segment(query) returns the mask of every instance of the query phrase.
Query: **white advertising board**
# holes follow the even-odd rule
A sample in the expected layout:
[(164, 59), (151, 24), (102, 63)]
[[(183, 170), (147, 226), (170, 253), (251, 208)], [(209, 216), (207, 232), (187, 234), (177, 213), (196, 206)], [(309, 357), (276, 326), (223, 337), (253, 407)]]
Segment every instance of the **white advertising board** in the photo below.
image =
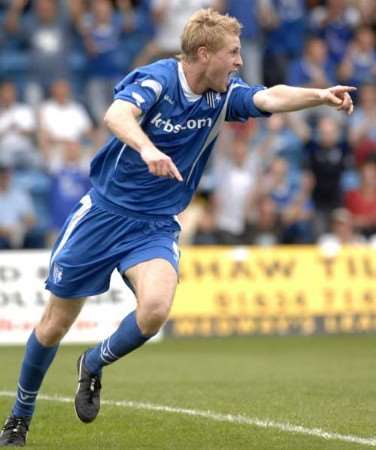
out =
[[(31, 331), (39, 321), (49, 296), (49, 292), (43, 287), (47, 274), (50, 252), (46, 251), (0, 251), (0, 344), (16, 344), (25, 343)], [(89, 298), (75, 323), (62, 342), (69, 343), (96, 342), (104, 338), (113, 332), (125, 315), (135, 308), (135, 298), (132, 292), (125, 284), (116, 270), (112, 277), (110, 290), (104, 294)]]

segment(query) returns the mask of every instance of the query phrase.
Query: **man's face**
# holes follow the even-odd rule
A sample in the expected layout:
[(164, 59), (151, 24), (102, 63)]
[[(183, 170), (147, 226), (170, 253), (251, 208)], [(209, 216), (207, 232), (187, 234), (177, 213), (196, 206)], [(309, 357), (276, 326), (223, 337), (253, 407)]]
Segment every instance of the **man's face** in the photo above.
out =
[(11, 178), (11, 174), (9, 169), (2, 169), (4, 168), (0, 169), (0, 191), (4, 192), (8, 190), (10, 184)]
[(210, 53), (208, 55), (208, 61), (205, 75), (207, 79), (208, 88), (218, 92), (226, 92), (231, 73), (239, 70), (242, 65), (242, 59), (240, 53), (240, 40), (237, 35), (227, 34), (224, 38), (224, 44), (222, 48), (216, 52)]
[(318, 126), (319, 136), (320, 142), (322, 146), (329, 149), (336, 145), (338, 141), (339, 137), (340, 131), (339, 127), (336, 121), (329, 117), (323, 117), (320, 121)]
[(55, 18), (57, 13), (56, 4), (56, 0), (38, 0), (35, 7), (36, 8), (36, 12), (39, 18), (44, 22), (48, 22)]
[(3, 84), (0, 88), (0, 106), (6, 107), (10, 106), (16, 102), (16, 90), (13, 84), (7, 82)]
[(68, 82), (64, 80), (57, 80), (53, 85), (51, 89), (52, 95), (56, 101), (57, 100), (60, 103), (65, 103), (70, 97), (70, 86)]

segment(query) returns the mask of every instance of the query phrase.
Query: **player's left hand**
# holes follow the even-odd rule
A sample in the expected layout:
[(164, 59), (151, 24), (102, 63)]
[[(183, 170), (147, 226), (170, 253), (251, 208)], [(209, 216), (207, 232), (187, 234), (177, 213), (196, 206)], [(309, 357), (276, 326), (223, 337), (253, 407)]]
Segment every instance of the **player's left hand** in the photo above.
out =
[(356, 87), (348, 86), (336, 85), (338, 86), (331, 87), (327, 89), (322, 89), (322, 97), (323, 103), (329, 106), (336, 107), (339, 111), (341, 110), (345, 112), (350, 115), (353, 111), (354, 108), (352, 99), (349, 93), (355, 91)]

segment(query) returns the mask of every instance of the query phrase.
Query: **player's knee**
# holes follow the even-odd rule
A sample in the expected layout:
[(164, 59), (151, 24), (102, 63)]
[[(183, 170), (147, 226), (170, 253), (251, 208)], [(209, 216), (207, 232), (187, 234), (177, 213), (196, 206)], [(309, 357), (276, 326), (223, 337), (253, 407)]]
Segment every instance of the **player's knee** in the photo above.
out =
[(139, 326), (143, 334), (148, 335), (156, 333), (167, 319), (170, 309), (170, 303), (156, 298), (155, 299), (151, 299), (138, 309), (138, 318)]
[(54, 318), (42, 318), (41, 322), (37, 325), (36, 330), (37, 336), (42, 345), (48, 346), (52, 346), (58, 344), (68, 331), (70, 327), (71, 323), (63, 318), (56, 319)]
[(55, 328), (49, 325), (38, 325), (36, 328), (37, 337), (41, 344), (45, 346), (52, 346), (58, 344), (64, 335), (65, 334), (63, 329), (59, 328)]

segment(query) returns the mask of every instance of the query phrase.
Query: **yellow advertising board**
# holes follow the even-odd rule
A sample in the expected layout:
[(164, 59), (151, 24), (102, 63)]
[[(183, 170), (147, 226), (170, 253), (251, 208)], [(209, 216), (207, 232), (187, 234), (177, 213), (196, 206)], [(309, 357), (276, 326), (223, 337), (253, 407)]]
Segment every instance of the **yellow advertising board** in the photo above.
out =
[[(362, 246), (343, 248), (334, 254), (328, 254), (316, 246), (288, 247), (198, 247), (182, 248), (180, 281), (171, 316), (174, 334), (232, 334), (304, 332), (308, 334), (319, 331), (376, 331), (376, 251), (373, 247)], [(213, 332), (213, 327), (224, 329), (223, 333)], [(197, 326), (201, 331), (197, 333)]]

